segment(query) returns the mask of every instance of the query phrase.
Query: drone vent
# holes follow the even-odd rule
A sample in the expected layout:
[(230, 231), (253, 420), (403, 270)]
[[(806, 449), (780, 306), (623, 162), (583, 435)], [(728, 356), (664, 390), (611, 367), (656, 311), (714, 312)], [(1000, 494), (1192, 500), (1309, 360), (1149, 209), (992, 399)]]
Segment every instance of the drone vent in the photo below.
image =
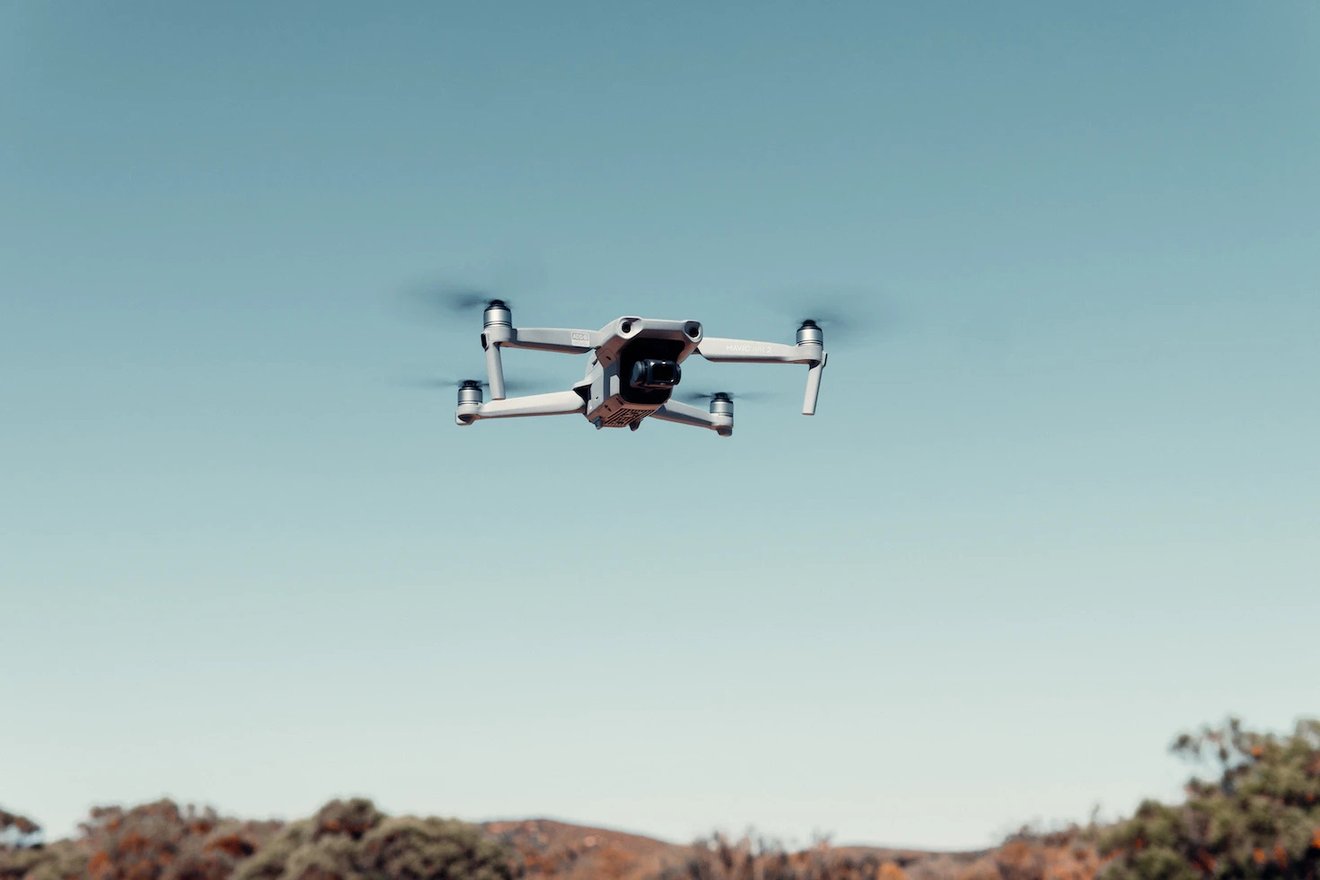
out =
[(638, 418), (639, 412), (624, 408), (620, 409), (606, 417), (602, 421), (602, 426), (607, 427), (622, 427), (626, 426)]

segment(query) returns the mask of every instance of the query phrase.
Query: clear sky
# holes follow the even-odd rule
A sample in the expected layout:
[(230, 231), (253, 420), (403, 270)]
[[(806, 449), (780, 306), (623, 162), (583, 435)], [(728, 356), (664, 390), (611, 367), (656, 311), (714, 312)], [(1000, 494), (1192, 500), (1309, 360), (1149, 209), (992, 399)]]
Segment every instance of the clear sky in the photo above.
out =
[[(1320, 5), (1314, 2), (916, 3), (14, 3), (0, 11), (0, 802), (65, 833), (91, 804), (171, 796), (246, 815), (303, 815), (334, 795), (369, 794), (388, 810), (484, 817), (553, 815), (683, 839), (714, 828), (928, 846), (981, 846), (1019, 823), (1127, 811), (1144, 795), (1173, 796), (1185, 771), (1163, 748), (1178, 730), (1234, 712), (1271, 729), (1320, 710), (1320, 411)], [(791, 340), (795, 323), (772, 305), (784, 290), (860, 290), (877, 319), (872, 335), (834, 348), (816, 418), (796, 414), (804, 370), (689, 364), (692, 384), (789, 392), (786, 402), (740, 406), (732, 439), (668, 424), (597, 433), (579, 416), (455, 427), (452, 392), (412, 389), (399, 379), (479, 371), (478, 320), (456, 329), (399, 308), (400, 292), (437, 278), (507, 285), (520, 323), (597, 327), (624, 313), (703, 320), (708, 334)], [(582, 359), (515, 352), (507, 373), (577, 379)]]

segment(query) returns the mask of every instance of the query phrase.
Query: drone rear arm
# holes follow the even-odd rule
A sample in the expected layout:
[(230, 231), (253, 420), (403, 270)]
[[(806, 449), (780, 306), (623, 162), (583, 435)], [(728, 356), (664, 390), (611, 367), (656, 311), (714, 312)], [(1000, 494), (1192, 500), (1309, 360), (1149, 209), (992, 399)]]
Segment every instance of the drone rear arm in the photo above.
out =
[(500, 351), (502, 347), (576, 354), (586, 353), (601, 343), (599, 331), (559, 328), (514, 328), (508, 323), (487, 323), (482, 335), (482, 341), (486, 356), (488, 378), (493, 401), (505, 399), (505, 388)]
[[(821, 343), (810, 337), (794, 345), (748, 340), (712, 337), (704, 337), (696, 351), (709, 361), (720, 363), (791, 364), (807, 365), (809, 369), (802, 411), (803, 415), (814, 415), (819, 394), (820, 383), (827, 358)], [(803, 339), (801, 330), (798, 338)]]

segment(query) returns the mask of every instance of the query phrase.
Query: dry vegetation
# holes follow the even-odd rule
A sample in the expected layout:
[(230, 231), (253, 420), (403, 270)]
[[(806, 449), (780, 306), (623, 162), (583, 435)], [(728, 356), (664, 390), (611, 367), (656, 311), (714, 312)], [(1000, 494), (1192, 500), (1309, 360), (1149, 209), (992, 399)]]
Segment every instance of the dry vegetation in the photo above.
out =
[(1244, 878), (1320, 880), (1320, 721), (1303, 722), (1287, 736), (1251, 732), (1234, 721), (1178, 738), (1173, 751), (1215, 771), (1210, 778), (1193, 777), (1181, 804), (1143, 803), (1134, 816), (1107, 828), (1077, 827), (1050, 833), (1020, 831), (992, 850), (965, 854), (819, 845), (793, 852), (770, 840), (714, 836), (684, 847), (637, 835), (543, 820), (468, 824), (452, 819), (386, 816), (366, 799), (329, 802), (311, 818), (286, 823), (244, 821), (165, 801), (136, 806), (95, 808), (75, 837), (45, 844), (36, 821), (0, 809), (0, 880), (454, 880), (590, 880), (1010, 880), (1199, 880)]

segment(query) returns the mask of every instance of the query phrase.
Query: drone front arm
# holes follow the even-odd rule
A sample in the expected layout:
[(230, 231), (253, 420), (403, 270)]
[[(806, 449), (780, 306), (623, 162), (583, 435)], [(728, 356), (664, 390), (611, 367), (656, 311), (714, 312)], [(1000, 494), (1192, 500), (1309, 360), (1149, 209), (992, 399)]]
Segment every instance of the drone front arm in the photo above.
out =
[[(800, 346), (749, 340), (712, 337), (704, 337), (697, 348), (697, 352), (706, 359), (713, 362), (734, 363), (775, 363), (796, 364), (811, 363), (811, 357), (803, 352)], [(817, 358), (819, 353), (817, 346)]]
[(562, 328), (510, 328), (509, 339), (491, 340), (504, 347), (574, 354), (588, 353), (603, 342), (598, 331)]
[(650, 417), (679, 424), (706, 428), (715, 431), (721, 436), (731, 436), (733, 420), (731, 415), (713, 413), (672, 399), (652, 412)]
[(585, 411), (585, 401), (578, 392), (571, 390), (495, 400), (484, 403), (468, 402), (459, 404), (456, 413), (456, 420), (459, 425), (467, 425), (479, 419), (561, 415), (579, 413)]
[(741, 363), (798, 364), (807, 365), (809, 369), (802, 411), (803, 415), (814, 415), (818, 398), (822, 374), (828, 358), (819, 341), (803, 341), (794, 345), (748, 340), (711, 337), (705, 337), (696, 350), (709, 361), (724, 363)]

